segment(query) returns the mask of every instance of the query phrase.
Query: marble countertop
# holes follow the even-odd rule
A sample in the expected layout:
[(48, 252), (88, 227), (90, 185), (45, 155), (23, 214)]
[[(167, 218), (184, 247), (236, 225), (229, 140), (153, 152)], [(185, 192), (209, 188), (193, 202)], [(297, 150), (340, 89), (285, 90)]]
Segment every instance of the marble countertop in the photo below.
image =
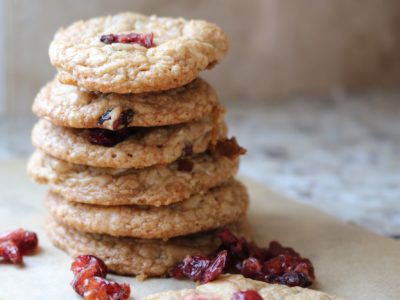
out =
[[(240, 143), (248, 149), (248, 153), (242, 160), (241, 173), (263, 183), (271, 188), (296, 200), (310, 204), (330, 213), (347, 222), (355, 223), (379, 233), (400, 238), (400, 92), (372, 92), (361, 94), (352, 94), (338, 89), (328, 95), (311, 97), (299, 97), (266, 103), (244, 101), (240, 102), (226, 102), (228, 109), (227, 117), (231, 134), (237, 136)], [(30, 143), (29, 134), (34, 119), (14, 120), (2, 118), (0, 122), (0, 159), (7, 159), (17, 157), (27, 157), (32, 150)]]

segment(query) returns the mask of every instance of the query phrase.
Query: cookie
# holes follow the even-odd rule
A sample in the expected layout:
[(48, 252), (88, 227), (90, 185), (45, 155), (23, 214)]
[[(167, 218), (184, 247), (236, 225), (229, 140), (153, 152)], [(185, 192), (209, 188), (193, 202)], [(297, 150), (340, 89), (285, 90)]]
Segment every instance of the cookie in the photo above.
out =
[[(130, 112), (131, 116), (125, 125), (129, 127), (147, 127), (169, 125), (187, 122), (203, 118), (217, 108), (218, 102), (217, 94), (209, 84), (200, 78), (182, 87), (160, 93), (130, 94), (122, 94), (110, 93), (106, 94), (89, 92), (84, 91), (75, 86), (62, 84), (55, 79), (44, 86), (36, 97), (33, 106), (33, 112), (38, 116), (46, 119), (57, 125), (78, 128), (103, 128), (113, 130), (121, 128), (122, 124), (118, 121), (124, 113)], [(119, 128), (114, 127), (119, 124)]]
[(143, 300), (185, 300), (206, 299), (211, 300), (215, 299), (222, 300), (226, 300), (237, 299), (232, 297), (234, 293), (242, 291), (252, 290), (257, 292), (264, 300), (343, 300), (345, 299), (322, 292), (305, 288), (297, 287), (289, 287), (285, 285), (277, 284), (271, 284), (246, 278), (241, 275), (222, 275), (214, 281), (198, 286), (194, 289), (187, 289), (163, 292), (145, 297)]
[[(193, 255), (200, 254), (207, 255), (212, 253), (217, 249), (220, 244), (215, 231), (199, 233), (194, 235), (170, 239), (169, 241), (114, 237), (106, 235), (84, 233), (63, 225), (50, 218), (46, 224), (46, 231), (50, 239), (55, 245), (74, 257), (84, 254), (91, 254), (103, 259), (110, 271), (120, 274), (129, 275), (139, 275), (142, 277), (156, 277), (165, 276), (168, 269), (182, 260), (188, 255)], [(227, 227), (239, 236), (249, 239), (250, 235), (248, 226), (243, 220), (237, 223), (229, 224)]]
[(156, 206), (167, 205), (184, 200), (197, 193), (203, 193), (212, 188), (221, 184), (234, 176), (238, 170), (239, 159), (231, 160), (225, 157), (209, 152), (197, 155), (190, 159), (193, 163), (192, 171), (182, 170), (179, 161), (168, 165), (155, 166), (141, 169), (121, 169), (99, 168), (82, 165), (72, 164), (52, 157), (37, 149), (30, 159), (28, 165), (28, 173), (36, 182), (50, 185), (51, 190), (61, 195), (69, 201), (100, 205), (149, 205)]
[[(167, 18), (148, 16), (132, 13), (123, 13), (112, 16), (100, 17), (74, 23), (68, 27), (57, 32), (50, 46), (49, 53), (51, 62), (59, 71), (58, 79), (65, 84), (77, 85), (91, 91), (123, 93), (138, 93), (167, 90), (185, 85), (198, 77), (200, 72), (207, 68), (211, 68), (224, 57), (228, 49), (228, 41), (226, 35), (218, 26), (204, 21)], [(130, 39), (128, 35), (119, 37), (126, 41), (130, 40), (134, 43), (125, 43), (121, 40), (117, 41), (116, 35), (128, 34), (132, 37), (138, 34), (137, 38)]]
[(53, 217), (60, 222), (79, 231), (117, 236), (125, 236), (148, 239), (166, 239), (178, 236), (214, 229), (230, 223), (245, 215), (248, 207), (248, 197), (245, 187), (234, 179), (201, 195), (197, 194), (181, 202), (171, 205), (158, 207), (148, 206), (98, 206), (66, 201), (59, 195), (50, 192), (47, 196), (45, 203)]
[(141, 168), (159, 164), (168, 164), (178, 159), (188, 146), (193, 153), (200, 153), (207, 150), (213, 138), (213, 129), (217, 128), (216, 138), (226, 136), (226, 127), (224, 123), (214, 125), (211, 117), (207, 117), (197, 121), (175, 125), (159, 127), (152, 127), (148, 128), (138, 127), (131, 128), (134, 132), (124, 140), (112, 147), (107, 147), (100, 145), (92, 144), (90, 135), (93, 134), (93, 129), (78, 129), (62, 127), (54, 125), (48, 121), (41, 119), (34, 127), (32, 133), (32, 141), (35, 147), (55, 157), (72, 163), (81, 164), (98, 167), (121, 168)]

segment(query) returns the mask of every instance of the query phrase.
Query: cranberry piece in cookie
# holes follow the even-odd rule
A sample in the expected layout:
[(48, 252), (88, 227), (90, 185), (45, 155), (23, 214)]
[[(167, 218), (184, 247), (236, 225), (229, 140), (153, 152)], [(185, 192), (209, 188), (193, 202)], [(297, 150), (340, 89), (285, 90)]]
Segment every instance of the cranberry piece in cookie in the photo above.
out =
[(153, 33), (141, 34), (143, 33), (129, 33), (125, 34), (111, 34), (103, 35), (100, 37), (100, 41), (106, 44), (119, 43), (132, 44), (132, 43), (141, 45), (142, 46), (146, 48), (150, 48), (154, 46), (153, 39)]

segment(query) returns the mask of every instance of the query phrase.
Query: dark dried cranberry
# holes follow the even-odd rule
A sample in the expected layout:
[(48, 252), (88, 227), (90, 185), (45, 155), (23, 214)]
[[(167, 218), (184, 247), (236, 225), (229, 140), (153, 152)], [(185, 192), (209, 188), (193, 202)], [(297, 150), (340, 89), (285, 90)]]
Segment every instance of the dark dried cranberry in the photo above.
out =
[(182, 158), (177, 161), (177, 169), (180, 171), (187, 172), (191, 172), (193, 170), (194, 164), (192, 160), (190, 159)]
[(182, 151), (181, 158), (185, 158), (189, 157), (193, 155), (193, 145), (186, 145), (183, 149)]
[(89, 129), (89, 134), (88, 136), (90, 143), (107, 147), (112, 147), (121, 142), (125, 140), (130, 134), (132, 130), (126, 128), (115, 131), (107, 130), (105, 129), (95, 128), (93, 129)]
[(13, 231), (5, 233), (0, 235), (0, 257), (13, 263), (18, 264), (22, 263), (23, 259), (22, 255), (29, 253), (33, 251), (37, 248), (38, 244), (38, 240), (37, 236), (34, 232), (28, 231), (22, 229), (18, 229)]
[(113, 130), (116, 130), (120, 128), (121, 127), (127, 127), (132, 120), (133, 118), (134, 112), (132, 109), (128, 109), (123, 111), (122, 111), (118, 118), (113, 122), (112, 127), (113, 125)]
[(263, 273), (266, 275), (273, 275), (271, 280), (272, 282), (269, 281), (268, 276), (266, 277), (266, 281), (272, 283), (278, 283), (285, 284), (291, 286), (309, 286), (315, 278), (313, 266), (309, 260), (301, 258), (300, 256), (288, 254), (282, 254), (270, 259), (265, 262), (263, 268)]
[(100, 41), (106, 44), (119, 43), (134, 43), (142, 45), (143, 47), (150, 48), (154, 46), (153, 39), (153, 33), (141, 34), (143, 33), (129, 33), (125, 34), (111, 34), (103, 35), (100, 37)]
[(111, 113), (114, 109), (115, 108), (110, 108), (101, 115), (97, 122), (98, 126), (99, 125), (105, 124), (103, 123), (111, 119)]
[(222, 272), (226, 262), (227, 252), (222, 250), (217, 256), (213, 258), (209, 258), (202, 256), (187, 256), (183, 262), (170, 269), (169, 274), (172, 277), (179, 279), (188, 278), (194, 281), (199, 282), (206, 283), (210, 281), (215, 280)]
[(239, 155), (243, 155), (248, 151), (240, 146), (239, 145), (235, 137), (229, 138), (231, 139), (218, 140), (215, 146), (215, 148), (216, 152), (223, 156), (227, 157), (232, 160), (236, 159)]
[(260, 294), (256, 291), (252, 290), (248, 290), (244, 291), (241, 291), (234, 293), (231, 299), (234, 300), (261, 300), (263, 299)]
[(312, 281), (304, 274), (300, 272), (292, 271), (293, 272), (288, 272), (280, 276), (279, 280), (277, 283), (286, 285), (292, 287), (296, 286), (307, 287), (311, 285)]
[(111, 281), (101, 277), (94, 276), (89, 278), (85, 280), (84, 287), (84, 291), (83, 295), (85, 300), (124, 300), (129, 298), (130, 294), (130, 289), (129, 285), (125, 284), (119, 284), (113, 281)]
[(96, 299), (112, 300), (125, 299), (129, 298), (130, 292), (130, 287), (126, 284), (119, 284), (113, 281), (104, 279), (109, 271), (103, 261), (95, 256), (91, 255), (81, 255), (75, 259), (71, 266), (71, 270), (74, 274), (74, 278), (71, 284), (76, 293), (82, 296), (86, 299)]

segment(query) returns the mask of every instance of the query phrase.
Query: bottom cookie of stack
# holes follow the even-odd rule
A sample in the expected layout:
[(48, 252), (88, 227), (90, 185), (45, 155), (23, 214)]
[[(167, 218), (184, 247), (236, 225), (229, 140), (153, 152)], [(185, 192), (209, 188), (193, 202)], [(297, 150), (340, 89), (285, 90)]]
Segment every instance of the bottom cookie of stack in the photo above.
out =
[[(133, 275), (140, 276), (142, 279), (148, 277), (159, 277), (166, 276), (168, 269), (184, 259), (188, 255), (194, 255), (198, 254), (207, 255), (212, 253), (217, 250), (220, 244), (217, 233), (220, 229), (204, 232), (182, 237), (172, 238), (166, 241), (153, 239), (141, 239), (125, 237), (115, 237), (102, 234), (84, 233), (66, 226), (58, 222), (50, 216), (45, 226), (47, 233), (51, 241), (58, 247), (74, 257), (84, 254), (89, 254), (94, 255), (104, 260), (108, 268), (113, 272), (124, 275)], [(235, 235), (249, 239), (250, 235), (250, 230), (244, 219), (223, 227), (230, 229)]]

